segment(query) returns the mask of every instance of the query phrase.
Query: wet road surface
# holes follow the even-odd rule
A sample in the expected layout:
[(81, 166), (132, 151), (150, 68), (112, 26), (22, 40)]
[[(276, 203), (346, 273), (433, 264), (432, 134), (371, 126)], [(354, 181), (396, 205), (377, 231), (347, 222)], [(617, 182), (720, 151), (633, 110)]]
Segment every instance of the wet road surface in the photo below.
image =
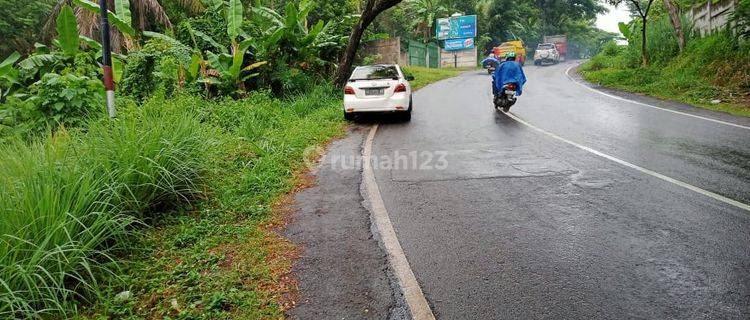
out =
[[(593, 318), (622, 319), (750, 319), (750, 212), (598, 156), (539, 132), (491, 108), (490, 76), (476, 71), (432, 85), (415, 93), (412, 122), (381, 125), (373, 143), (374, 171), (380, 191), (404, 252), (437, 319), (570, 319)], [(750, 203), (750, 130), (636, 105), (594, 93), (570, 81), (564, 73), (573, 63), (546, 67), (525, 67), (529, 83), (511, 113), (538, 128), (603, 153), (745, 204)], [(668, 104), (672, 108), (747, 126), (749, 120)]]

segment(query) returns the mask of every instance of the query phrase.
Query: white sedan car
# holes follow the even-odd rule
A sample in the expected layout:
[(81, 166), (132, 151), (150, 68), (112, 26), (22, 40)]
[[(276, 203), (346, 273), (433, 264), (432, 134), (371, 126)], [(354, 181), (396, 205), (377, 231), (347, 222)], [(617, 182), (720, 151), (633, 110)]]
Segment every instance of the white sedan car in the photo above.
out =
[(410, 76), (405, 76), (401, 69), (398, 65), (373, 65), (371, 66), (360, 66), (355, 69), (349, 79), (344, 91), (344, 115), (347, 120), (353, 120), (355, 114), (360, 113), (374, 112), (378, 113), (387, 112), (397, 113), (404, 121), (410, 121), (412, 109), (412, 92), (409, 81), (415, 79)]

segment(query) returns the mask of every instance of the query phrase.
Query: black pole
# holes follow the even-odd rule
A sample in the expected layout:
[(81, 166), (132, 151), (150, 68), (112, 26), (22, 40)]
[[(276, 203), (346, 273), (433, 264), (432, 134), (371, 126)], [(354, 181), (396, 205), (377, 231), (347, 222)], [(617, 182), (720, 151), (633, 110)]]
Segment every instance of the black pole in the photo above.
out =
[(102, 59), (104, 79), (103, 80), (106, 92), (106, 104), (109, 117), (113, 119), (116, 115), (115, 102), (115, 89), (112, 68), (110, 34), (110, 28), (108, 18), (107, 0), (100, 0), (101, 20), (102, 44)]

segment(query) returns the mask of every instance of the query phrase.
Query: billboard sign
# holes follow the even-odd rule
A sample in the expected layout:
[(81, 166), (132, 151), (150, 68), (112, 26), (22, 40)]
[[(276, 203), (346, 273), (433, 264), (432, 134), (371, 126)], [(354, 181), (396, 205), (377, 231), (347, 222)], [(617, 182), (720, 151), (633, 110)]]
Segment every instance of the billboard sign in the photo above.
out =
[(475, 47), (474, 38), (465, 38), (463, 39), (451, 39), (445, 40), (444, 46), (444, 50), (449, 51), (455, 51), (468, 49), (472, 49)]
[(437, 19), (436, 24), (436, 38), (440, 40), (452, 39), (473, 38), (477, 36), (477, 15), (471, 15), (469, 16), (461, 16)]

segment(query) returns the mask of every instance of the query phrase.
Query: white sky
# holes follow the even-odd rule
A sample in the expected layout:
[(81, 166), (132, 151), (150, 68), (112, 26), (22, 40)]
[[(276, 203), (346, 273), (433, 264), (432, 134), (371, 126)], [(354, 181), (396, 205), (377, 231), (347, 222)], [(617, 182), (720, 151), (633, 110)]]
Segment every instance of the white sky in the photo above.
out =
[(600, 29), (611, 32), (619, 33), (618, 22), (628, 22), (631, 20), (630, 13), (627, 8), (627, 6), (623, 3), (616, 8), (610, 5), (604, 5), (609, 9), (608, 13), (598, 15), (597, 17), (596, 26)]

